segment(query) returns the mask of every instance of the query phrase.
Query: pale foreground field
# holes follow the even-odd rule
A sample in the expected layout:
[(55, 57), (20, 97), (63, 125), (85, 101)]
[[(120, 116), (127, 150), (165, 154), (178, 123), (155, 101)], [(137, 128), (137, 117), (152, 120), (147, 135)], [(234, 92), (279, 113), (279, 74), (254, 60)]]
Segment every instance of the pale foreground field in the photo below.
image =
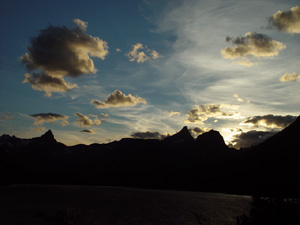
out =
[(218, 225), (236, 224), (236, 217), (244, 213), (249, 214), (251, 199), (249, 196), (240, 196), (210, 193), (196, 192), (167, 191), (114, 187), (92, 187), (70, 186), (30, 185), (14, 185), (12, 186), (0, 187), (0, 225), (56, 225), (126, 225), (178, 225)]

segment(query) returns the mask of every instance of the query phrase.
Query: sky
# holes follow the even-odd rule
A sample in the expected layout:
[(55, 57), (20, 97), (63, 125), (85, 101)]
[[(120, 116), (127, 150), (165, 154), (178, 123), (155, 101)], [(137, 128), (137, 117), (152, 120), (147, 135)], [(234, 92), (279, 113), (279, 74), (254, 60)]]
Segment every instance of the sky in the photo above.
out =
[(144, 0), (52, 1), (34, 0), (28, 1), (13, 0), (0, 2), (0, 134), (8, 134), (23, 138), (29, 138), (39, 136), (51, 129), (57, 140), (67, 145), (99, 143), (106, 143), (126, 137), (145, 138), (163, 138), (179, 131), (183, 126), (187, 126), (194, 137), (212, 129), (219, 131), (225, 139), (226, 143), (237, 148), (249, 146), (263, 140), (282, 129), (295, 120), (300, 111), (300, 46), (300, 2), (293, 0), (255, 0), (251, 1), (221, 0)]

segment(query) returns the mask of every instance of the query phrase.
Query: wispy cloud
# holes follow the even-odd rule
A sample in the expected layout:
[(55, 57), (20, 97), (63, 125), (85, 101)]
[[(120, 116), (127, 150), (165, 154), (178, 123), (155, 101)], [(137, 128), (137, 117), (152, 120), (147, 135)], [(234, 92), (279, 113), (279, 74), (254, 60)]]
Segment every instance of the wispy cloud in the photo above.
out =
[(61, 126), (65, 126), (69, 125), (69, 122), (67, 120), (63, 120), (60, 124)]
[(182, 128), (184, 119), (178, 116), (174, 117), (168, 117), (165, 111), (156, 106), (149, 104), (140, 104), (135, 107), (124, 107), (116, 109), (111, 109), (111, 113), (109, 123), (117, 125), (119, 126), (118, 132), (121, 133), (123, 132), (124, 135), (129, 135), (128, 132), (132, 133), (149, 131), (154, 132), (158, 132), (161, 134), (172, 133), (177, 130)]
[(279, 11), (270, 17), (269, 18), (269, 23), (272, 27), (273, 26), (279, 30), (287, 33), (300, 33), (300, 7), (298, 6), (294, 6), (296, 7), (292, 7), (290, 10), (286, 11)]
[(241, 102), (245, 102), (244, 101), (241, 97), (240, 98), (238, 94), (234, 94), (233, 97), (235, 97), (237, 101)]
[(167, 112), (169, 117), (174, 117), (172, 116), (180, 115), (180, 112), (170, 111), (172, 112)]
[[(259, 24), (263, 25), (265, 21), (263, 8), (273, 9), (278, 7), (278, 3), (270, 2), (252, 1), (251, 4), (245, 4), (239, 1), (232, 4), (217, 0), (208, 2), (192, 0), (188, 0), (177, 4), (170, 3), (167, 7), (162, 16), (156, 18), (157, 31), (166, 34), (170, 37), (168, 44), (171, 50), (171, 56), (166, 58), (166, 67), (159, 71), (168, 82), (173, 85), (173, 89), (178, 93), (185, 98), (185, 102), (193, 105), (200, 104), (209, 104), (212, 102), (227, 102), (232, 104), (232, 96), (235, 92), (241, 95), (243, 100), (248, 99), (255, 99), (259, 101), (267, 98), (273, 100), (264, 103), (272, 108), (271, 103), (280, 97), (283, 101), (288, 102), (284, 100), (288, 95), (282, 96), (273, 86), (280, 74), (286, 61), (282, 59), (285, 55), (279, 53), (279, 57), (275, 57), (271, 60), (265, 60), (265, 63), (259, 63), (267, 57), (256, 57), (250, 54), (245, 58), (237, 58), (233, 61), (250, 65), (254, 65), (258, 63), (258, 66), (247, 67), (237, 66), (223, 59), (219, 51), (227, 47), (225, 42), (220, 37), (228, 36), (228, 31), (233, 31), (239, 34), (243, 34), (248, 30), (259, 28)], [(289, 60), (294, 61), (290, 64), (295, 71), (295, 57), (290, 48), (286, 48), (284, 52), (289, 54)], [(275, 36), (271, 40), (284, 43), (289, 44), (286, 40), (282, 41)], [(262, 17), (252, 16), (261, 14)], [(175, 71), (169, 68), (176, 68)], [(237, 37), (231, 37), (232, 40)], [(265, 91), (268, 88), (269, 92)]]
[(37, 133), (42, 132), (43, 132), (47, 129), (45, 127), (35, 126), (33, 127), (31, 127), (30, 126), (29, 131)]
[(109, 95), (107, 99), (106, 99), (102, 102), (96, 99), (91, 100), (91, 102), (89, 103), (95, 104), (93, 105), (97, 108), (121, 107), (122, 106), (134, 106), (139, 103), (147, 104), (146, 103), (148, 102), (146, 100), (140, 97), (135, 97), (130, 94), (127, 95), (127, 96), (120, 91), (119, 90), (115, 90), (112, 94)]
[(8, 120), (15, 119), (15, 117), (12, 117), (10, 112), (1, 112), (0, 115), (0, 120)]

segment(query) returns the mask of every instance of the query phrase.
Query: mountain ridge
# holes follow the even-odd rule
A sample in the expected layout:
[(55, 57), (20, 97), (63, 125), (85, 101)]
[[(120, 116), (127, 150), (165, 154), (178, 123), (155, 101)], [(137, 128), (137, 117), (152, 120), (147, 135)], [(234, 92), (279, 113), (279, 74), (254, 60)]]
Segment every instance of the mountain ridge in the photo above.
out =
[(194, 139), (188, 130), (187, 126), (184, 126), (181, 130), (173, 135), (170, 136), (165, 138), (164, 140), (163, 138), (163, 142), (168, 143), (172, 143), (170, 142), (176, 143), (190, 141), (194, 141)]
[(2, 172), (7, 171), (1, 183), (38, 183), (61, 184), (93, 185), (129, 186), (164, 189), (197, 190), (208, 191), (242, 193), (249, 193), (256, 189), (267, 190), (284, 190), (288, 189), (294, 192), (300, 188), (300, 182), (298, 178), (300, 171), (300, 154), (299, 142), (300, 116), (295, 122), (264, 142), (245, 151), (240, 151), (228, 147), (220, 133), (214, 130), (201, 134), (195, 140), (190, 134), (187, 127), (183, 127), (180, 131), (164, 140), (124, 138), (120, 140), (104, 144), (97, 144), (68, 146), (56, 141), (51, 130), (37, 138), (27, 139), (20, 139), (6, 135), (0, 136), (0, 151)]

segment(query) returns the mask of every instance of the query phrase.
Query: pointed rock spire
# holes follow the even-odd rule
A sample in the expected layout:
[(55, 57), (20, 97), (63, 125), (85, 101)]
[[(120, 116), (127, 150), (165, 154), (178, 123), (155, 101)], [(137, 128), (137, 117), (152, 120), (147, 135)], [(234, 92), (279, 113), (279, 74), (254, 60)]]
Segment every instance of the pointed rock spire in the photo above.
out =
[(44, 141), (45, 142), (56, 142), (56, 141), (53, 134), (51, 130), (49, 129), (46, 133), (41, 136), (40, 139)]
[(184, 126), (179, 132), (171, 136), (164, 139), (163, 141), (169, 143), (171, 142), (175, 143), (191, 141), (194, 141), (194, 139), (191, 135), (186, 126)]

